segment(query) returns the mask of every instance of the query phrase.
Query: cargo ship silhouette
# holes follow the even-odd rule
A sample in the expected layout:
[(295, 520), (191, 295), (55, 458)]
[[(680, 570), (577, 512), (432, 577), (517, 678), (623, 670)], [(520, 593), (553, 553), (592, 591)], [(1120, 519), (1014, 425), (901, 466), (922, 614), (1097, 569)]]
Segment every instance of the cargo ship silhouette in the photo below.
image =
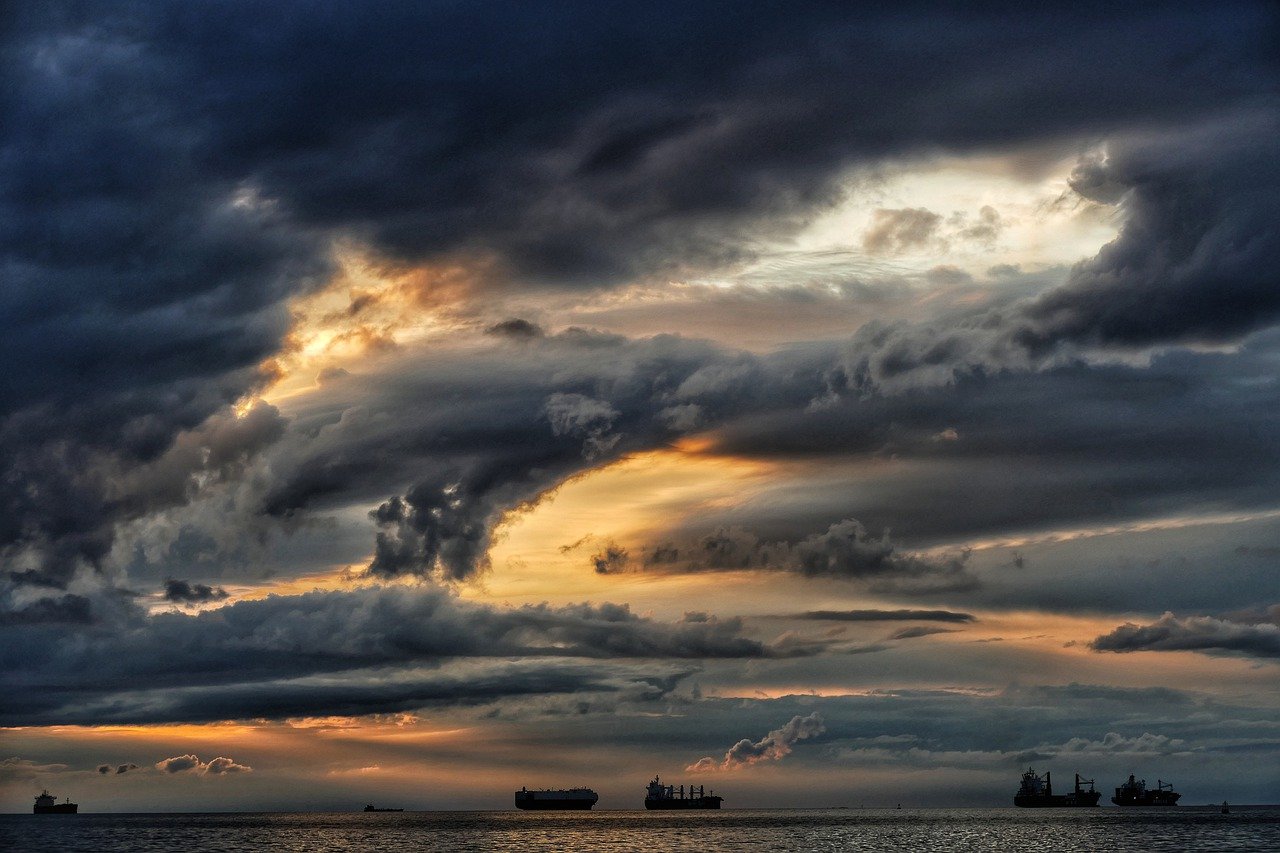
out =
[(78, 804), (70, 802), (68, 797), (64, 803), (57, 803), (56, 798), (44, 789), (42, 793), (35, 798), (33, 814), (76, 814), (78, 810)]
[(644, 803), (646, 810), (705, 809), (720, 809), (723, 798), (712, 793), (706, 794), (703, 786), (689, 785), (687, 797), (684, 785), (680, 785), (678, 789), (674, 786), (663, 786), (657, 776), (654, 780), (649, 783)]
[(1126, 782), (1115, 789), (1115, 795), (1110, 799), (1116, 806), (1137, 807), (1167, 807), (1176, 806), (1181, 794), (1174, 792), (1172, 783), (1163, 783), (1159, 778), (1156, 790), (1147, 788), (1145, 780), (1136, 780), (1132, 773)]
[[(1082, 780), (1078, 773), (1075, 776), (1074, 790), (1070, 793), (1055, 796), (1052, 791), (1051, 774), (1046, 772), (1043, 778), (1035, 773), (1032, 767), (1021, 776), (1021, 785), (1013, 800), (1016, 807), (1090, 807), (1097, 806), (1102, 793), (1094, 790), (1094, 780)], [(1088, 790), (1082, 789), (1082, 784), (1088, 784)]]
[(596, 792), (588, 788), (528, 790), (523, 788), (515, 793), (515, 807), (524, 810), (590, 810), (598, 800)]

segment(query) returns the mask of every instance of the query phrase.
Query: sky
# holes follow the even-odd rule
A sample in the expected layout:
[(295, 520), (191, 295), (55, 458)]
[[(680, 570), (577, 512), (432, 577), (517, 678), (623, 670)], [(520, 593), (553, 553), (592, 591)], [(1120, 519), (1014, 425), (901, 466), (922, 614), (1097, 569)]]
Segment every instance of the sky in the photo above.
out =
[(1280, 16), (1272, 3), (1028, 4), (668, 3), (49, 3), (11, 7), (0, 34), (0, 811), (25, 811), (43, 787), (92, 811), (510, 808), (513, 789), (590, 785), (604, 808), (638, 808), (651, 777), (714, 788), (728, 806), (1007, 806), (1027, 766), (1113, 788), (1129, 775), (1173, 781), (1186, 803), (1280, 801)]

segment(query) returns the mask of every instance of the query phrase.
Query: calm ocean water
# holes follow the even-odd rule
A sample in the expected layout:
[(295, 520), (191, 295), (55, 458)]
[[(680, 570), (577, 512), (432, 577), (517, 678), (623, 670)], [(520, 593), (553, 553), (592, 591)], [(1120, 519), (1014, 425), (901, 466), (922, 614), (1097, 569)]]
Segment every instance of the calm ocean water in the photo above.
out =
[(1016, 809), (838, 810), (732, 810), (692, 813), (651, 813), (640, 811), (604, 811), (577, 813), (467, 812), (343, 813), (97, 814), (70, 816), (0, 815), (0, 849), (22, 853), (41, 851), (104, 853), (144, 851), (464, 851), (944, 851), (1089, 851), (1280, 851), (1280, 807), (1236, 807), (1226, 816), (1213, 809), (1182, 807), (1166, 810), (1020, 810)]

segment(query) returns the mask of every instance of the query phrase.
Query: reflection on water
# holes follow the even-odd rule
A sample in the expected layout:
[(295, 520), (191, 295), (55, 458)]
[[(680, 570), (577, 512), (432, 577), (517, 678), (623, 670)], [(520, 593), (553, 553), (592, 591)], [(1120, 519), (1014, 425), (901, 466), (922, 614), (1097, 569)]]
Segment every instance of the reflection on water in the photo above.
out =
[(975, 851), (1043, 850), (1065, 853), (1072, 851), (1280, 851), (1280, 807), (1233, 807), (1228, 816), (1216, 808), (1048, 810), (987, 809), (869, 810), (733, 810), (675, 813), (616, 811), (561, 813), (485, 812), (170, 814), (46, 816), (0, 815), (0, 849), (16, 851), (91, 851), (95, 853), (134, 851), (437, 851), (743, 851), (882, 851), (886, 850)]

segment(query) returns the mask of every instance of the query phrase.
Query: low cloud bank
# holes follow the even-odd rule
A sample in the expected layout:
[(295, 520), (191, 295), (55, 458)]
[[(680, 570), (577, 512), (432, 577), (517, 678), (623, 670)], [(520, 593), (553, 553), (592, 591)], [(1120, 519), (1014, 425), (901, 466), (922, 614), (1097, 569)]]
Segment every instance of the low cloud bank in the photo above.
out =
[(1109, 633), (1096, 638), (1089, 644), (1094, 651), (1124, 653), (1142, 651), (1193, 651), (1209, 653), (1228, 653), (1263, 658), (1280, 658), (1280, 626), (1271, 621), (1249, 624), (1206, 616), (1178, 617), (1168, 611), (1156, 621), (1147, 625), (1125, 623)]
[(195, 754), (185, 754), (164, 759), (156, 763), (156, 769), (168, 774), (187, 773), (203, 776), (217, 776), (251, 772), (252, 768), (247, 765), (241, 764), (228, 757), (219, 756), (206, 763), (201, 761)]

